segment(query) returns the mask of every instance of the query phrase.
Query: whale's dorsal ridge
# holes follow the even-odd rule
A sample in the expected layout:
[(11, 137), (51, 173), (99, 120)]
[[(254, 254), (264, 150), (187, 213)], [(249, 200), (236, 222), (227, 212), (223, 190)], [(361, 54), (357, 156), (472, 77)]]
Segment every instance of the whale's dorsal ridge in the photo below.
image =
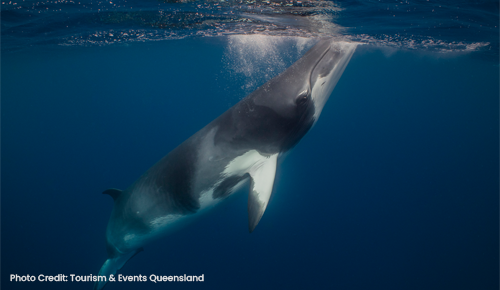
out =
[(103, 192), (102, 193), (102, 194), (106, 194), (111, 196), (115, 202), (120, 195), (121, 195), (122, 191), (122, 190), (111, 188), (113, 189), (108, 189)]

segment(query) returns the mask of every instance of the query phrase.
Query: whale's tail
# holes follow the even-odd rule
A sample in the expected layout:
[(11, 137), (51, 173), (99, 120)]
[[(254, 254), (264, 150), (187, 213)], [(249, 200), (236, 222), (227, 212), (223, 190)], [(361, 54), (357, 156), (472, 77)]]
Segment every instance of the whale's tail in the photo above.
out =
[[(121, 269), (130, 259), (140, 252), (144, 249), (142, 247), (131, 251), (123, 253), (119, 251), (111, 244), (107, 240), (106, 247), (108, 254), (108, 259), (104, 263), (101, 268), (98, 274), (99, 278), (94, 285), (94, 290), (99, 290), (103, 289), (110, 280), (113, 281), (117, 271)], [(103, 193), (111, 196), (115, 202), (115, 203), (122, 193), (122, 191), (117, 189), (107, 189)]]
[(137, 254), (143, 250), (143, 247), (138, 249), (122, 255), (118, 255), (112, 258), (108, 258), (103, 265), (100, 270), (98, 276), (104, 276), (107, 278), (102, 280), (98, 279), (94, 285), (94, 290), (99, 290), (103, 289), (109, 280), (111, 275), (115, 276), (117, 271), (121, 269), (125, 264), (128, 261)]

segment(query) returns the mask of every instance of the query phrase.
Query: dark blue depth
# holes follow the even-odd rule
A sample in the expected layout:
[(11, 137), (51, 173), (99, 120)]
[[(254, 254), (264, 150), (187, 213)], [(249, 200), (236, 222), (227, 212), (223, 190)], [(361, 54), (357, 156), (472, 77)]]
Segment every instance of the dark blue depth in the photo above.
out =
[[(498, 289), (499, 119), (499, 64), (477, 59), (474, 54), (449, 56), (394, 51), (390, 56), (375, 48), (359, 47), (334, 91), (318, 123), (281, 165), (274, 194), (263, 218), (253, 234), (249, 234), (247, 226), (246, 189), (192, 225), (147, 247), (121, 270), (124, 275), (205, 275), (205, 282), (157, 284), (150, 282), (111, 283), (106, 289), (416, 289)], [(243, 81), (231, 79), (221, 62), (225, 39), (191, 39), (122, 46), (84, 48), (36, 49), (2, 55), (1, 267), (2, 289), (92, 289), (92, 283), (9, 283), (9, 275), (96, 274), (106, 257), (104, 233), (112, 207), (112, 199), (100, 193), (107, 188), (125, 188), (164, 155), (239, 100)]]

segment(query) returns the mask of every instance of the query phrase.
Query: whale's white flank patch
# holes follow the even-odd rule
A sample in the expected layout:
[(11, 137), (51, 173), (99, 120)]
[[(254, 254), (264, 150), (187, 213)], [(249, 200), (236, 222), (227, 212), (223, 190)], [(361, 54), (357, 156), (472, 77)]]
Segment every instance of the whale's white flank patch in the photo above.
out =
[[(200, 205), (200, 211), (211, 207), (217, 204), (221, 199), (214, 199), (213, 196), (214, 189), (218, 186), (227, 178), (233, 176), (242, 176), (247, 173), (256, 172), (270, 157), (262, 155), (256, 150), (250, 150), (244, 154), (235, 158), (230, 162), (228, 164), (225, 169), (220, 175), (221, 178), (209, 189), (203, 191), (200, 195), (199, 201)], [(234, 193), (246, 183), (246, 179), (239, 182), (230, 190), (230, 194)], [(275, 154), (276, 156), (279, 154)]]
[[(266, 205), (272, 190), (276, 170), (277, 160), (279, 154), (275, 154), (268, 156), (261, 155), (257, 150), (251, 150), (232, 160), (226, 167), (222, 174), (228, 176), (235, 176), (233, 175), (241, 176), (248, 172), (253, 180), (253, 186), (252, 190), (258, 193), (258, 200)], [(233, 191), (237, 190), (236, 187)]]
[(250, 172), (251, 168), (260, 166), (268, 157), (262, 155), (256, 150), (250, 150), (244, 154), (233, 159), (226, 167), (222, 174), (225, 176), (232, 176), (236, 175), (241, 176), (245, 174)]
[(134, 239), (136, 235), (134, 234), (128, 234), (124, 236), (124, 241), (127, 242), (128, 242)]
[[(200, 209), (201, 210), (208, 208), (216, 204), (217, 202), (218, 201), (213, 199), (213, 194), (214, 188), (209, 188), (211, 189), (202, 192), (199, 199)], [(218, 185), (218, 184), (219, 183), (215, 184)]]
[(170, 214), (165, 216), (159, 217), (150, 222), (151, 226), (155, 229), (160, 229), (164, 227), (172, 224), (179, 220), (179, 219), (183, 217), (183, 215), (179, 214)]

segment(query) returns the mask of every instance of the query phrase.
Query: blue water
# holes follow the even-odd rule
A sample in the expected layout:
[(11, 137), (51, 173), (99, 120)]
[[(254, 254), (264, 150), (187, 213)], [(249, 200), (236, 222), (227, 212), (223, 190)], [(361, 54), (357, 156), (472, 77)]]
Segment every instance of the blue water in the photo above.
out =
[[(290, 25), (289, 38), (281, 38), (282, 30), (257, 30), (254, 21), (243, 27), (225, 27), (231, 32), (220, 35), (210, 27), (193, 26), (193, 18), (148, 29), (143, 16), (108, 26), (96, 18), (99, 13), (65, 1), (46, 4), (46, 16), (30, 20), (31, 12), (2, 2), (1, 147), (1, 289), (92, 289), (93, 283), (9, 282), (9, 275), (96, 274), (106, 258), (105, 229), (114, 202), (100, 192), (108, 188), (126, 188), (155, 162), (261, 84), (290, 65), (313, 43), (295, 36), (330, 36), (367, 43), (358, 47), (316, 125), (279, 166), (274, 196), (256, 230), (249, 235), (247, 224), (247, 194), (245, 189), (188, 227), (149, 245), (119, 272), (126, 275), (204, 275), (206, 282), (157, 284), (150, 282), (110, 283), (106, 289), (398, 289), (499, 289), (499, 195), (499, 118), (498, 1), (441, 3), (446, 9), (430, 21), (432, 1), (406, 1), (414, 9), (406, 13), (389, 1), (382, 3), (400, 14), (385, 15), (376, 1), (334, 2), (338, 10), (280, 10), (276, 13), (224, 6), (219, 13), (213, 1), (198, 9), (198, 3), (144, 2), (132, 4), (132, 12), (168, 10), (213, 9), (212, 16), (201, 15), (203, 21), (223, 16), (223, 8), (260, 17), (276, 14), (266, 25), (283, 25), (299, 12), (302, 25)], [(132, 31), (152, 33), (149, 37), (127, 37), (106, 43), (101, 36), (111, 32), (113, 36)], [(322, 31), (308, 21), (325, 18), (339, 30)], [(92, 9), (123, 9), (107, 7), (120, 2), (93, 4)], [(453, 15), (466, 18), (459, 23), (443, 22)], [(62, 17), (74, 26), (66, 33), (61, 25)], [(403, 31), (414, 24), (421, 28), (410, 31), (409, 42)], [(268, 36), (239, 36), (239, 28), (248, 33)], [(433, 27), (435, 21), (448, 25), (446, 30)], [(43, 2), (28, 2), (41, 11)], [(458, 28), (465, 23), (473, 28)]]

